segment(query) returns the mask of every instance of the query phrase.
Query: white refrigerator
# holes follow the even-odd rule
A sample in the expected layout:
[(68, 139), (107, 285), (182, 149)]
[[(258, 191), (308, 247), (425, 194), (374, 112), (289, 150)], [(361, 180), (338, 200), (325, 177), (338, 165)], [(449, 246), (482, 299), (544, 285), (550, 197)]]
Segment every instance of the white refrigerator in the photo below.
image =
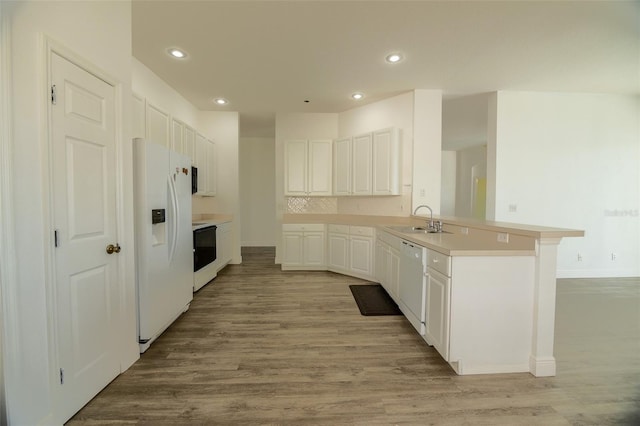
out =
[(145, 139), (133, 139), (134, 157), (134, 186), (137, 286), (138, 308), (138, 333), (140, 353), (145, 352), (154, 340), (184, 312), (188, 309), (193, 296), (193, 246), (191, 224), (192, 219), (191, 198), (191, 161), (189, 157), (169, 150), (163, 146)]

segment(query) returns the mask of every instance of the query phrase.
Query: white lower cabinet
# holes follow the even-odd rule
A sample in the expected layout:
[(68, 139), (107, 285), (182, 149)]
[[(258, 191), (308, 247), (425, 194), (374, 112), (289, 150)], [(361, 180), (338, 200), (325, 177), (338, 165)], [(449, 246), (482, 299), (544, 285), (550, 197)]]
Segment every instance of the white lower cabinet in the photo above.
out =
[(347, 273), (349, 267), (349, 225), (329, 225), (328, 238), (328, 269), (335, 272)]
[(283, 245), (282, 270), (326, 270), (327, 267), (325, 257), (326, 246), (325, 243), (325, 224), (284, 224), (282, 238)]
[(428, 268), (428, 277), (426, 297), (426, 328), (425, 339), (429, 344), (433, 345), (445, 360), (449, 361), (449, 329), (450, 307), (451, 278), (446, 276), (432, 268)]
[(378, 231), (377, 235), (376, 244), (375, 266), (376, 270), (375, 276), (378, 281), (384, 288), (397, 304), (399, 295), (400, 275), (400, 251), (401, 239), (383, 231)]
[(216, 238), (217, 254), (218, 270), (222, 269), (225, 266), (231, 261), (232, 257), (232, 248), (231, 227), (231, 223), (229, 222), (218, 225), (217, 229)]
[(338, 225), (332, 224), (328, 226), (329, 231), (328, 258), (329, 258), (328, 267), (330, 271), (342, 273), (364, 279), (371, 279), (375, 278), (374, 264), (374, 236), (375, 232), (374, 228), (361, 226)]

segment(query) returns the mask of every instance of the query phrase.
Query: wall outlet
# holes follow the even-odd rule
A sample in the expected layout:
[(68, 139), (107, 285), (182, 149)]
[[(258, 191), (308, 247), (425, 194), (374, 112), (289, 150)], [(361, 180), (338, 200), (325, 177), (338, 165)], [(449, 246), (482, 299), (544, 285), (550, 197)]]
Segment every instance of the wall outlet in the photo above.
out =
[(497, 236), (497, 240), (498, 242), (507, 243), (509, 242), (509, 234), (507, 233), (498, 233)]
[(426, 196), (426, 192), (424, 188), (421, 188), (419, 192), (420, 196), (420, 197), (424, 197)]
[(577, 260), (578, 262), (582, 262), (583, 258), (581, 254), (582, 253), (577, 253)]
[(509, 204), (508, 206), (508, 210), (509, 212), (513, 212), (513, 213), (517, 212), (517, 204)]
[(469, 231), (468, 228), (469, 227), (461, 227), (460, 230), (461, 233), (467, 235)]
[(611, 253), (611, 261), (616, 261), (617, 258), (617, 254), (615, 253)]

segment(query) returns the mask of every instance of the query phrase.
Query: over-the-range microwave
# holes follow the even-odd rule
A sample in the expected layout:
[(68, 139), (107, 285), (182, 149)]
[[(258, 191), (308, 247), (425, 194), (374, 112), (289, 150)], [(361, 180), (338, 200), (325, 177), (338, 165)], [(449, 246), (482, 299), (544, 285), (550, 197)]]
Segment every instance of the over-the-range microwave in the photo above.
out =
[(197, 181), (198, 171), (197, 167), (192, 166), (191, 168), (192, 190), (192, 194), (198, 193), (197, 192), (198, 188), (197, 187)]

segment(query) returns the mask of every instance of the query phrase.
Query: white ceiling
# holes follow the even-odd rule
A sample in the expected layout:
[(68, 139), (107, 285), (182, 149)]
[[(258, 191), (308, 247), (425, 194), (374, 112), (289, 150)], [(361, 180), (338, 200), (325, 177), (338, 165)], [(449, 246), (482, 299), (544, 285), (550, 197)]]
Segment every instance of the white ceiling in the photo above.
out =
[[(133, 55), (200, 109), (240, 111), (241, 136), (273, 137), (275, 112), (338, 112), (414, 89), (442, 89), (446, 97), (505, 90), (640, 93), (640, 2), (584, 1), (575, 2), (553, 1), (257, 1), (133, 1)], [(165, 53), (170, 46), (187, 50), (189, 57), (185, 60), (174, 60)], [(385, 54), (400, 50), (406, 57), (401, 63), (390, 65), (384, 61)], [(226, 97), (231, 104), (222, 108), (211, 103), (214, 97)], [(367, 96), (359, 102), (351, 101), (350, 93), (362, 91)]]

